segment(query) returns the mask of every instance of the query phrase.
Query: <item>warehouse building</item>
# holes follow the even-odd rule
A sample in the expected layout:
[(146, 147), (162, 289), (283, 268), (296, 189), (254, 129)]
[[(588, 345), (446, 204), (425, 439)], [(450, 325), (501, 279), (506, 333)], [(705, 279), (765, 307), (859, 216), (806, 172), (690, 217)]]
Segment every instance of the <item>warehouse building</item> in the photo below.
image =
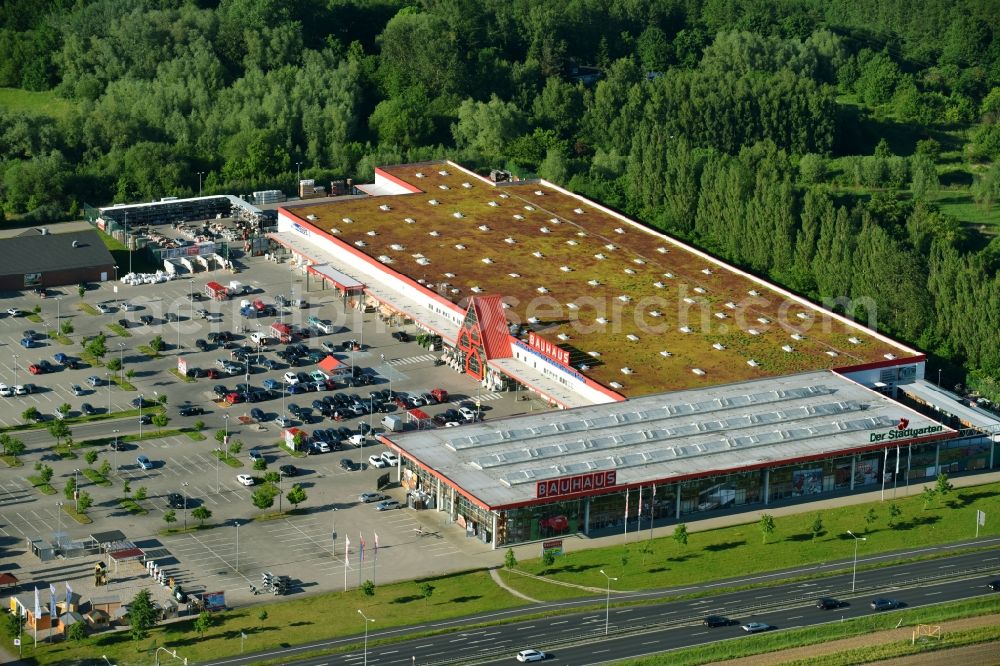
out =
[(997, 428), (983, 420), (961, 433), (894, 399), (905, 386), (924, 386), (925, 355), (600, 205), (544, 181), (491, 182), (449, 161), (377, 168), (373, 185), (359, 187), (371, 197), (279, 210), (278, 231), (270, 236), (305, 274), (338, 276), (319, 283), (339, 289), (358, 306), (411, 322), (442, 340), (442, 359), (492, 390), (526, 389), (564, 410), (468, 425), (462, 428), (386, 434), (380, 438), (402, 458), (397, 474), (414, 506), (442, 511), (468, 534), (496, 546), (565, 534), (623, 528), (624, 521), (678, 521), (703, 512), (853, 492), (890, 482), (892, 489), (938, 474), (995, 468)]
[(43, 229), (33, 229), (16, 237), (0, 240), (0, 291), (16, 291), (28, 289), (53, 287), (103, 281), (113, 278), (114, 259), (97, 233), (91, 230), (53, 234)]

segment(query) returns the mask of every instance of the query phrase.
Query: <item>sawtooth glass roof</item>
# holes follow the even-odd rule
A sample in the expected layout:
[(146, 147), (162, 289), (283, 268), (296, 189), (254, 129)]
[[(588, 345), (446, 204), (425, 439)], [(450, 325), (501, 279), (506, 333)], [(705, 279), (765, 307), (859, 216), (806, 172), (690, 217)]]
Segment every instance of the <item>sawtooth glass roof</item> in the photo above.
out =
[(534, 501), (537, 482), (593, 472), (616, 470), (618, 485), (647, 484), (716, 474), (888, 444), (871, 444), (870, 434), (892, 432), (904, 418), (914, 436), (936, 435), (953, 431), (890, 399), (829, 371), (822, 371), (718, 387), (642, 397), (623, 402), (518, 417), (448, 429), (435, 429), (384, 436), (405, 455), (439, 474), (491, 509)]

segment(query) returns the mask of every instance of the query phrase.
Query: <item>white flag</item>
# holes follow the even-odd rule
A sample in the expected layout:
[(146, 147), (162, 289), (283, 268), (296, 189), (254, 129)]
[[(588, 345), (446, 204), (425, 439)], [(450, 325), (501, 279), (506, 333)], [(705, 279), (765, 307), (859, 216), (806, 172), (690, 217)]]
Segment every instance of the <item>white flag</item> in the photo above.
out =
[(38, 619), (41, 615), (41, 611), (39, 595), (37, 587), (34, 587), (34, 614), (36, 621), (36, 627)]
[(349, 537), (345, 536), (345, 564), (349, 564), (349, 554), (350, 542)]

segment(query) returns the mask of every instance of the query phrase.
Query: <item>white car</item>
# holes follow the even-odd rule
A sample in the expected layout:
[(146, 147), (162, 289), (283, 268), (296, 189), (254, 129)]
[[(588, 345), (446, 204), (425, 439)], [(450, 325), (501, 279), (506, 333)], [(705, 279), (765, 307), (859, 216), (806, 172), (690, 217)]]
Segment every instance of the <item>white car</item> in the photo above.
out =
[(528, 662), (541, 661), (547, 659), (547, 654), (541, 651), (533, 649), (526, 649), (517, 653), (516, 657), (517, 661), (523, 663)]
[(99, 303), (101, 304), (97, 304), (96, 308), (100, 313), (105, 314), (109, 314), (113, 312), (113, 307), (109, 305), (104, 303)]
[(29, 391), (26, 386), (22, 385), (16, 385), (13, 389), (15, 395), (28, 395)]
[(333, 344), (329, 342), (323, 342), (320, 346), (323, 351), (329, 354), (339, 350), (339, 348)]
[(0, 397), (10, 397), (14, 395), (13, 389), (4, 383), (0, 383)]
[(372, 454), (374, 455), (369, 456), (368, 461), (371, 466), (375, 468), (381, 468), (388, 467), (389, 463), (385, 461), (382, 457)]
[(275, 419), (275, 423), (281, 428), (286, 428), (290, 426), (294, 421), (289, 417), (284, 415), (280, 415)]
[(467, 421), (474, 421), (476, 418), (476, 412), (467, 407), (461, 407), (458, 411), (461, 416)]
[(388, 466), (396, 466), (399, 461), (398, 457), (391, 451), (387, 451), (382, 453), (381, 458), (386, 462)]
[(361, 446), (366, 440), (366, 436), (359, 434), (355, 434), (350, 436), (347, 440), (351, 445), (356, 446)]
[(12, 307), (7, 310), (7, 313), (12, 317), (17, 317), (21, 316), (22, 312), (22, 311), (15, 307)]
[(120, 306), (120, 310), (124, 312), (128, 312), (133, 311), (137, 308), (133, 305), (127, 301), (122, 303)]
[(299, 384), (299, 380), (295, 372), (289, 371), (283, 375), (284, 381), (289, 385), (295, 385)]
[(243, 485), (249, 487), (255, 485), (255, 481), (253, 477), (249, 475), (245, 474), (241, 474), (237, 476), (238, 482)]

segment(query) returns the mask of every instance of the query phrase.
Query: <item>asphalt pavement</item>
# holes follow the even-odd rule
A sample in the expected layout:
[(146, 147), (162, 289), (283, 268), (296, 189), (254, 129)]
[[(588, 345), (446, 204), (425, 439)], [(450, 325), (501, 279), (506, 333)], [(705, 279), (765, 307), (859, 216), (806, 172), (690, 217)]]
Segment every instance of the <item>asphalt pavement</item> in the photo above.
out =
[[(433, 623), (369, 632), (369, 654), (357, 649), (345, 653), (295, 660), (294, 655), (360, 644), (360, 635), (212, 662), (218, 666), (240, 666), (270, 659), (300, 666), (321, 666), (329, 664), (477, 664), (510, 663), (517, 651), (527, 648), (541, 649), (553, 655), (545, 663), (582, 665), (603, 663), (725, 640), (751, 640), (739, 625), (750, 621), (767, 623), (777, 631), (873, 615), (870, 603), (875, 596), (899, 600), (903, 612), (938, 603), (992, 594), (986, 584), (1000, 573), (1000, 539), (978, 544), (987, 548), (935, 559), (864, 569), (856, 572), (821, 574), (814, 579), (714, 594), (720, 586), (752, 585), (763, 581), (757, 576), (673, 589), (668, 594), (683, 594), (690, 598), (673, 601), (626, 605), (667, 594), (664, 590), (614, 594), (608, 607), (601, 609), (605, 596), (541, 605)], [(440, 635), (376, 645), (380, 641), (412, 633), (442, 631)], [(701, 623), (707, 615), (721, 615), (733, 621), (727, 626), (710, 628)], [(838, 609), (822, 610), (815, 604), (820, 597), (832, 597), (843, 603)], [(852, 562), (842, 561), (822, 566), (842, 570)], [(469, 630), (464, 626), (503, 621), (499, 624)], [(928, 554), (925, 548), (908, 552), (910, 557)], [(565, 611), (579, 606), (590, 606), (586, 611)], [(518, 622), (517, 616), (528, 614), (535, 617)], [(552, 612), (551, 617), (537, 618), (539, 613)], [(909, 622), (919, 622), (919, 616), (909, 615)]]

